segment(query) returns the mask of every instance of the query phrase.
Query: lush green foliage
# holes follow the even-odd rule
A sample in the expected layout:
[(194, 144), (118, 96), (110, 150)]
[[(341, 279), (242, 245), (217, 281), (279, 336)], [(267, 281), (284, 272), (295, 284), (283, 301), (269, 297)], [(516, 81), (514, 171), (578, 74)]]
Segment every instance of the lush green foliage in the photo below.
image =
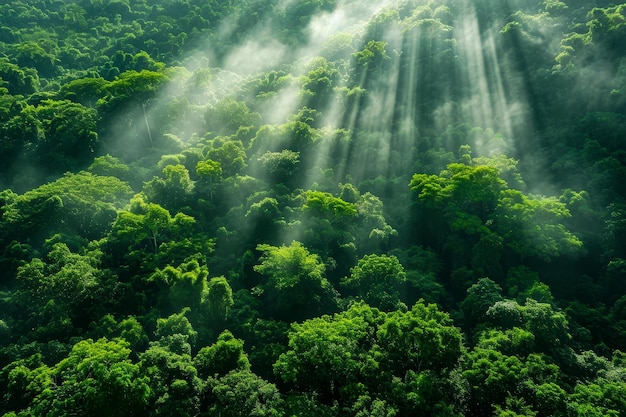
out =
[(85, 415), (399, 417), (626, 416), (626, 76), (626, 4), (605, 1), (553, 0), (242, 1), (196, 0), (16, 0), (0, 4), (0, 299), (0, 415), (8, 417)]

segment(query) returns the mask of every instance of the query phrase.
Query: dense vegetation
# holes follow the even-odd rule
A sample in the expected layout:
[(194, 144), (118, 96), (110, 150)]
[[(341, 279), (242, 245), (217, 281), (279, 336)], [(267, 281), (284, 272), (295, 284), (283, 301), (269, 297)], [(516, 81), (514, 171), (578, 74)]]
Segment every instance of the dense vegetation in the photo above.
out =
[(159, 0), (13, 0), (0, 6), (0, 256), (0, 416), (400, 416), (595, 417), (626, 416), (626, 5), (600, 0), (406, 0), (371, 2), (351, 0)]

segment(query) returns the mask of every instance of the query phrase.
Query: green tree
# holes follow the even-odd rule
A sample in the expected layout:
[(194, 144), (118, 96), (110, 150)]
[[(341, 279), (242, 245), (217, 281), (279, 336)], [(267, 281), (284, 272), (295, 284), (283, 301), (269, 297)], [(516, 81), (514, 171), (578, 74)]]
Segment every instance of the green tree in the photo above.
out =
[(140, 354), (140, 361), (141, 375), (147, 377), (151, 392), (148, 402), (149, 416), (194, 416), (199, 413), (200, 403), (201, 383), (192, 359), (190, 342), (195, 336), (195, 331), (184, 315), (188, 312), (184, 310), (158, 322), (157, 333), (161, 337), (157, 342), (152, 342), (147, 350)]
[(109, 340), (116, 340), (121, 339), (127, 343), (134, 354), (145, 350), (148, 346), (149, 339), (142, 325), (135, 316), (130, 316), (118, 322), (112, 314), (106, 314), (98, 320), (91, 323), (90, 330), (87, 334), (91, 337), (105, 338)]
[(102, 98), (104, 89), (107, 85), (107, 81), (105, 79), (98, 77), (94, 78), (90, 77), (73, 80), (61, 86), (60, 91), (60, 95), (65, 99), (79, 103), (87, 107), (94, 107), (99, 99)]
[(3, 403), (0, 407), (0, 412), (6, 413), (28, 409), (41, 394), (50, 387), (52, 379), (53, 370), (42, 362), (42, 354), (36, 354), (29, 357), (15, 361), (5, 366), (0, 373), (0, 380), (3, 387), (6, 387), (6, 391), (3, 397)]
[(414, 174), (410, 184), (411, 189), (418, 194), (418, 198), (432, 208), (441, 209), (452, 231), (461, 231), (468, 234), (483, 233), (490, 231), (485, 224), (497, 205), (500, 192), (507, 185), (499, 176), (498, 170), (489, 166), (472, 166), (461, 164), (451, 164), (439, 175)]
[(491, 306), (487, 312), (488, 318), (504, 328), (509, 328), (515, 326), (524, 328), (534, 335), (537, 351), (553, 354), (557, 354), (562, 351), (564, 347), (570, 343), (571, 336), (569, 332), (569, 325), (566, 315), (562, 312), (556, 309), (550, 304), (538, 302), (532, 299), (527, 299), (525, 305), (520, 305), (516, 301), (506, 300), (498, 301)]
[(196, 221), (193, 217), (178, 212), (174, 217), (169, 211), (157, 204), (151, 203), (146, 203), (140, 193), (132, 199), (129, 211), (120, 211), (115, 221), (104, 245), (113, 263), (119, 262), (126, 263), (134, 273), (140, 271), (151, 273), (159, 266), (182, 264), (191, 257), (198, 256), (204, 261), (206, 257), (212, 250), (212, 241), (202, 233), (197, 232), (195, 227)]
[(133, 102), (144, 103), (153, 96), (164, 83), (168, 81), (168, 77), (162, 73), (153, 71), (143, 70), (141, 71), (127, 71), (103, 87), (103, 97), (97, 101), (97, 105), (105, 112), (111, 112), (123, 106)]
[(304, 193), (305, 200), (302, 206), (302, 227), (304, 231), (304, 243), (308, 246), (329, 257), (336, 259), (350, 259), (355, 257), (356, 247), (354, 232), (358, 217), (358, 213), (356, 204), (345, 201), (326, 192), (318, 191), (308, 191)]
[(208, 193), (210, 201), (213, 202), (213, 195), (217, 187), (216, 187), (222, 178), (223, 171), (220, 163), (210, 159), (206, 160), (198, 161), (196, 168), (196, 174), (199, 178), (199, 180), (196, 184), (195, 188), (197, 193)]
[(215, 143), (207, 152), (207, 157), (210, 159), (219, 163), (223, 172), (224, 176), (228, 177), (240, 174), (247, 165), (247, 158), (242, 141), (228, 140), (218, 146)]
[(575, 415), (582, 416), (586, 415), (591, 416), (618, 416), (626, 412), (626, 403), (625, 399), (626, 385), (623, 381), (613, 381), (604, 379), (600, 379), (590, 384), (577, 384), (570, 398), (569, 408), (572, 409)]
[(227, 98), (219, 102), (206, 113), (205, 118), (209, 130), (217, 135), (230, 135), (236, 133), (238, 129), (253, 126), (259, 126), (261, 119), (259, 114), (250, 110), (246, 103), (242, 101), (238, 101), (232, 98)]
[[(495, 266), (482, 254), (488, 249), (495, 252), (496, 258), (502, 247), (508, 247), (522, 258), (530, 256), (547, 261), (559, 256), (579, 253), (583, 243), (562, 224), (562, 220), (567, 218), (571, 215), (566, 206), (555, 198), (527, 195), (518, 190), (507, 188), (507, 184), (501, 177), (501, 172), (497, 165), (473, 165), (476, 160), (469, 160), (470, 165), (462, 164), (451, 164), (439, 175), (415, 174), (410, 183), (411, 189), (417, 193), (419, 201), (435, 215), (440, 212), (450, 231), (474, 246), (473, 263), (483, 269), (494, 270)], [(475, 238), (468, 241), (469, 235)]]
[(50, 77), (56, 75), (58, 72), (59, 68), (56, 64), (56, 59), (52, 51), (46, 51), (39, 43), (32, 41), (24, 41), (26, 42), (21, 42), (14, 46), (14, 52), (17, 63), (20, 67), (27, 67), (36, 69), (39, 74), (44, 77)]
[(37, 156), (44, 165), (56, 171), (70, 168), (79, 167), (89, 160), (93, 153), (99, 151), (98, 120), (98, 115), (95, 109), (86, 107), (80, 104), (66, 101), (43, 100), (35, 109), (36, 117), (42, 122), (43, 136), (37, 144)]
[(155, 177), (146, 183), (143, 190), (148, 200), (165, 208), (172, 211), (177, 211), (189, 204), (194, 185), (190, 178), (188, 170), (182, 165), (179, 164), (175, 165), (166, 165), (162, 171), (162, 177)]
[(390, 313), (386, 320), (379, 328), (377, 335), (378, 341), (384, 352), (384, 365), (395, 375), (402, 375), (409, 370), (430, 370), (438, 374), (446, 374), (456, 367), (464, 351), (460, 329), (455, 327), (449, 315), (439, 310), (435, 304), (426, 304), (420, 300), (407, 312), (397, 311)]
[(359, 226), (355, 234), (360, 244), (358, 249), (365, 250), (369, 249), (373, 251), (381, 248), (386, 248), (391, 238), (398, 235), (398, 231), (386, 222), (383, 204), (381, 199), (369, 192), (358, 196), (355, 202), (359, 219)]
[(243, 350), (244, 341), (240, 339), (236, 339), (229, 330), (225, 330), (219, 336), (217, 340), (213, 345), (204, 347), (199, 351), (194, 358), (194, 364), (198, 372), (198, 376), (203, 379), (211, 377), (220, 378), (232, 371), (242, 371), (251, 369), (247, 354)]
[(314, 109), (324, 110), (333, 96), (333, 88), (336, 87), (339, 80), (340, 74), (333, 64), (321, 57), (317, 57), (309, 64), (310, 70), (302, 80), (301, 94), (307, 107)]
[(131, 193), (129, 185), (115, 178), (95, 175), (85, 172), (80, 172), (75, 174), (68, 173), (57, 180), (40, 186), (17, 197), (9, 204), (3, 207), (3, 221), (7, 238), (19, 241), (29, 239), (33, 244), (40, 245), (53, 234), (61, 233), (71, 236), (79, 236), (89, 239), (96, 239), (101, 237), (107, 232), (117, 213), (117, 209), (126, 203)]
[(276, 386), (264, 380), (249, 370), (235, 370), (218, 379), (210, 379), (206, 387), (209, 407), (208, 416), (235, 417), (243, 416), (260, 417), (276, 417), (283, 416), (282, 406), (283, 401)]
[[(0, 149), (6, 157), (6, 165), (1, 168), (0, 172), (10, 173), (11, 168), (13, 168), (29, 158), (32, 158), (37, 145), (44, 135), (43, 127), (41, 121), (36, 115), (34, 111), (34, 107), (29, 105), (15, 97), (6, 94), (1, 96), (0, 100), (5, 110), (0, 113)], [(23, 178), (22, 181), (28, 186), (37, 182), (30, 178)], [(16, 177), (22, 179), (17, 175), (13, 175)]]
[(386, 51), (387, 43), (382, 41), (376, 41), (370, 40), (364, 47), (363, 49), (353, 54), (358, 64), (366, 70), (372, 71), (383, 62), (390, 59)]
[[(418, 302), (411, 310), (403, 312), (384, 313), (363, 303), (355, 303), (346, 311), (331, 316), (323, 316), (300, 323), (294, 323), (289, 334), (289, 349), (279, 357), (274, 366), (274, 372), (294, 390), (316, 396), (324, 404), (338, 403), (341, 407), (357, 410), (365, 406), (363, 396), (374, 398), (385, 398), (388, 403), (384, 408), (391, 412), (396, 408), (399, 415), (439, 415), (454, 415), (455, 401), (453, 397), (455, 389), (448, 385), (448, 379), (453, 369), (457, 367), (464, 351), (459, 330), (455, 328), (449, 316), (438, 310), (436, 306)], [(441, 411), (442, 407), (449, 413)]]
[(93, 163), (89, 166), (88, 171), (95, 175), (116, 177), (121, 180), (126, 181), (130, 179), (130, 168), (120, 159), (107, 154), (107, 155), (94, 158)]
[(63, 416), (70, 410), (83, 415), (106, 416), (130, 416), (145, 413), (150, 393), (147, 377), (141, 376), (139, 366), (129, 359), (130, 350), (127, 344), (121, 341), (109, 341), (103, 338), (96, 341), (89, 339), (78, 342), (72, 349), (68, 357), (52, 368), (49, 384), (32, 405), (32, 410), (35, 414), (55, 416)]
[(379, 365), (380, 348), (376, 343), (375, 337), (378, 327), (385, 319), (385, 314), (360, 302), (352, 306), (347, 311), (331, 316), (324, 316), (308, 320), (301, 323), (293, 323), (289, 335), (289, 350), (280, 356), (274, 366), (275, 373), (284, 381), (298, 391), (318, 394), (323, 403), (330, 404), (334, 400), (338, 400), (342, 389), (355, 388), (380, 374)]
[(158, 346), (165, 347), (174, 352), (181, 355), (191, 353), (191, 346), (196, 343), (197, 333), (186, 316), (189, 312), (191, 308), (185, 307), (179, 313), (175, 313), (165, 318), (161, 318), (157, 319), (157, 326), (155, 334), (159, 339), (157, 343)]
[(204, 301), (208, 304), (209, 316), (217, 327), (224, 324), (228, 318), (230, 310), (234, 303), (231, 286), (224, 276), (209, 279), (207, 290), (208, 292)]
[(501, 195), (499, 204), (494, 217), (494, 227), (504, 239), (505, 244), (521, 256), (533, 256), (548, 261), (560, 255), (574, 255), (580, 253), (582, 248), (582, 243), (579, 238), (566, 229), (562, 222), (571, 216), (566, 206), (555, 198), (539, 197), (528, 197), (516, 190), (504, 190)]
[(0, 86), (7, 88), (9, 93), (13, 95), (29, 95), (37, 91), (39, 84), (39, 79), (38, 74), (34, 71), (30, 71), (15, 64), (10, 62), (8, 59), (4, 58), (0, 60)]
[(460, 307), (463, 312), (464, 321), (469, 327), (474, 326), (486, 319), (486, 314), (489, 308), (499, 301), (503, 300), (502, 289), (497, 283), (487, 278), (481, 278), (467, 290), (467, 294)]
[[(65, 331), (72, 331), (73, 326), (85, 329), (91, 321), (100, 315), (105, 308), (114, 304), (113, 297), (120, 292), (119, 286), (108, 271), (99, 269), (101, 253), (95, 252), (83, 254), (72, 253), (65, 243), (55, 243), (45, 260), (35, 258), (18, 268), (17, 279), (18, 289), (13, 300), (20, 309), (25, 321), (23, 325), (32, 330), (31, 336), (38, 338), (54, 335), (56, 331), (60, 330), (55, 322), (59, 321), (64, 324)], [(56, 336), (63, 337), (64, 333)]]
[[(208, 269), (204, 266), (200, 266), (199, 262), (194, 258), (183, 263), (176, 267), (168, 265), (162, 269), (158, 268), (155, 271), (147, 280), (151, 284), (155, 285), (149, 288), (155, 292), (155, 299), (145, 300), (149, 303), (154, 303), (162, 314), (171, 314), (184, 308), (192, 309), (190, 315), (196, 323), (207, 318), (209, 314), (205, 305), (208, 289)], [(145, 291), (150, 293), (153, 291)]]
[(384, 311), (389, 311), (397, 309), (403, 305), (400, 299), (400, 292), (406, 280), (406, 274), (403, 267), (395, 256), (377, 255), (367, 255), (360, 259), (355, 267), (351, 269), (351, 275), (342, 279), (341, 284), (368, 304)]
[(324, 276), (325, 266), (316, 255), (310, 253), (301, 243), (294, 241), (288, 246), (282, 246), (278, 247), (265, 244), (259, 244), (256, 249), (263, 253), (258, 263), (253, 269), (267, 279), (257, 287), (266, 301), (270, 314), (282, 319), (297, 320), (333, 311), (336, 307), (337, 292)]
[(286, 149), (279, 152), (267, 152), (257, 159), (261, 164), (262, 168), (268, 173), (271, 180), (277, 183), (289, 183), (291, 177), (297, 169), (300, 159), (299, 160), (300, 154)]
[(502, 407), (510, 406), (512, 400), (519, 396), (528, 398), (528, 403), (535, 401), (533, 389), (543, 385), (558, 382), (558, 367), (550, 363), (549, 358), (536, 354), (532, 354), (527, 357), (520, 357), (513, 355), (506, 355), (496, 350), (478, 347), (467, 353), (463, 368), (463, 375), (467, 380), (470, 387), (470, 395), (468, 399), (469, 412), (476, 416), (482, 413), (491, 413), (495, 406)]

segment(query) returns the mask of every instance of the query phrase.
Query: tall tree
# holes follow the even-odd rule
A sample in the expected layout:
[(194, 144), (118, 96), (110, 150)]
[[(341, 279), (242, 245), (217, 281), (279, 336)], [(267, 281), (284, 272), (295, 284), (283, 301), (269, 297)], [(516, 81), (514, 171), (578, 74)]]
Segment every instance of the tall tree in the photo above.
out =
[(256, 249), (262, 252), (259, 264), (254, 266), (254, 270), (265, 277), (264, 282), (257, 286), (262, 295), (267, 301), (269, 313), (277, 318), (290, 320), (306, 318), (335, 310), (337, 301), (337, 292), (324, 276), (325, 265), (320, 261), (318, 256), (310, 253), (301, 243), (294, 241), (288, 246), (282, 246), (278, 247), (265, 244), (258, 245)]

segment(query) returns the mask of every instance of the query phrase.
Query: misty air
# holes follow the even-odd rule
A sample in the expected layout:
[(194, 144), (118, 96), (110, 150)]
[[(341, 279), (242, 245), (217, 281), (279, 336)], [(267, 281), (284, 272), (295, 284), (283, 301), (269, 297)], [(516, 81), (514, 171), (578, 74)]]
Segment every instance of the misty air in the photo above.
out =
[(266, 0), (13, 0), (0, 6), (0, 416), (377, 417), (626, 417), (626, 4), (601, 0)]

